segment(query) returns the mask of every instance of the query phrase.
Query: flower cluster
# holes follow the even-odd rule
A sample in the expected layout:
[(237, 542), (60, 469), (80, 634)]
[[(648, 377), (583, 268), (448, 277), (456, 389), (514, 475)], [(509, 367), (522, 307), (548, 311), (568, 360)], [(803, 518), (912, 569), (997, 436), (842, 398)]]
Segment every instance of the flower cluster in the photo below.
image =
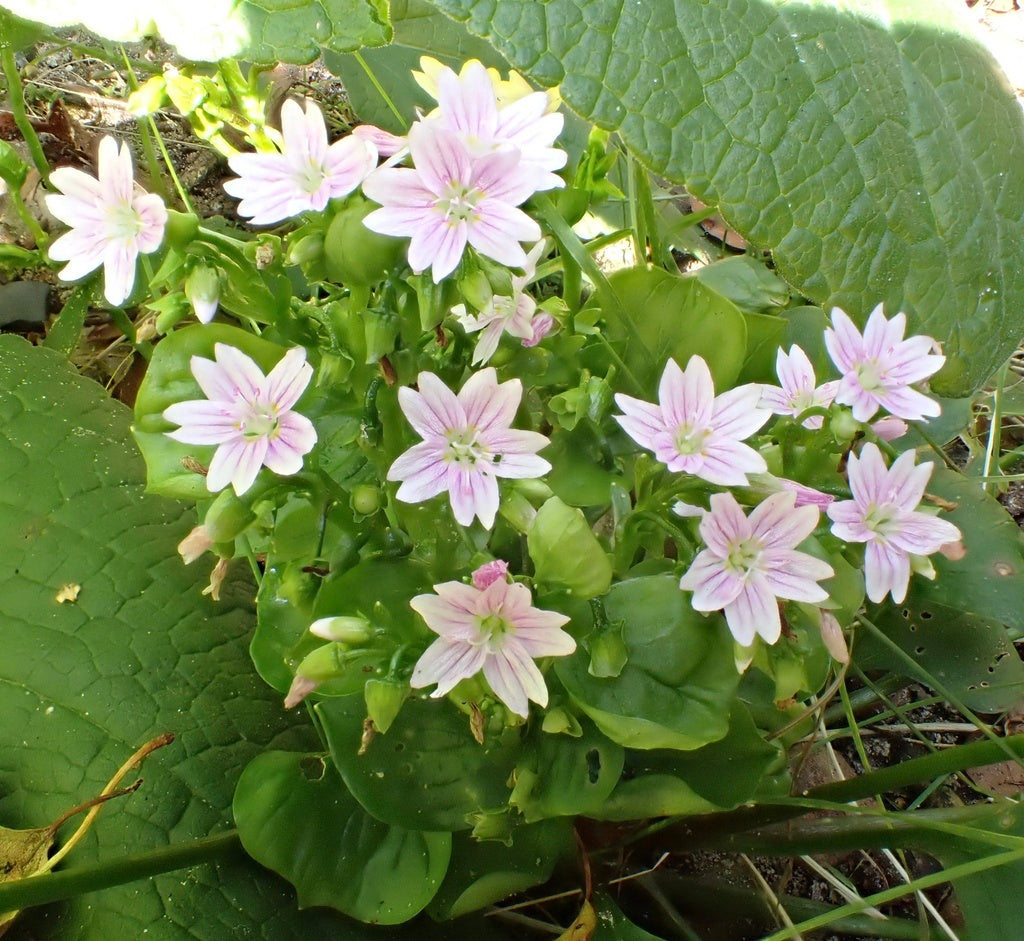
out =
[(715, 485), (746, 487), (764, 482), (777, 490), (746, 516), (730, 492), (711, 495), (710, 510), (684, 503), (675, 504), (678, 515), (700, 517), (699, 532), (705, 546), (680, 581), (680, 588), (693, 592), (692, 607), (702, 611), (722, 610), (737, 642), (746, 648), (758, 635), (771, 644), (779, 638), (781, 625), (776, 599), (821, 603), (829, 596), (817, 583), (835, 574), (829, 565), (796, 548), (817, 528), (820, 508), (826, 509), (834, 535), (850, 543), (866, 543), (865, 586), (869, 599), (878, 603), (888, 594), (899, 603), (906, 595), (911, 568), (928, 573), (925, 557), (960, 539), (957, 527), (918, 510), (933, 464), (916, 465), (913, 451), (904, 452), (888, 470), (878, 446), (868, 443), (848, 460), (848, 477), (854, 500), (839, 502), (804, 485), (768, 476), (764, 456), (743, 442), (761, 428), (771, 413), (793, 417), (809, 430), (822, 429), (831, 403), (851, 405), (855, 420), (867, 423), (881, 407), (891, 412), (887, 423), (873, 426), (884, 441), (900, 435), (907, 427), (903, 420), (919, 420), (940, 413), (937, 402), (909, 386), (934, 374), (945, 362), (930, 337), (905, 338), (905, 314), (886, 319), (880, 306), (872, 312), (862, 336), (845, 313), (836, 307), (823, 341), (843, 378), (817, 385), (811, 361), (798, 345), (777, 353), (776, 367), (781, 386), (740, 386), (716, 397), (710, 370), (702, 357), (693, 356), (684, 372), (670, 359), (662, 376), (657, 406), (619, 393), (615, 398), (623, 413), (615, 418), (626, 432), (673, 471), (685, 473)]

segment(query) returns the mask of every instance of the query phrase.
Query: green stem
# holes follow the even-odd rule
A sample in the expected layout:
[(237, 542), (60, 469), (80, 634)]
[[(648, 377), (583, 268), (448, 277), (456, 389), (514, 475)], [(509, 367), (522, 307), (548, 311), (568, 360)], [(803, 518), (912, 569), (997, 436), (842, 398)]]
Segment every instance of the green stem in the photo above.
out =
[(968, 768), (978, 767), (1003, 761), (1008, 753), (1015, 762), (1024, 758), (1024, 733), (995, 741), (979, 741), (945, 749), (856, 777), (818, 787), (807, 793), (811, 797), (843, 803), (864, 799), (878, 793), (885, 793)]
[(10, 187), (8, 193), (16, 212), (23, 223), (32, 235), (37, 247), (45, 249), (50, 240), (48, 235), (43, 230), (25, 204), (17, 187)]
[(787, 927), (766, 937), (761, 941), (784, 941), (799, 937), (800, 933), (808, 932), (832, 923), (838, 918), (857, 913), (866, 909), (888, 903), (916, 891), (938, 885), (1024, 859), (1024, 849), (998, 854), (952, 867), (936, 873), (916, 879), (910, 883), (892, 888), (866, 897), (857, 902), (841, 906), (830, 913), (806, 920), (791, 927)]
[(44, 181), (48, 182), (50, 169), (41, 144), (28, 117), (25, 103), (24, 92), (16, 62), (13, 49), (5, 44), (0, 49), (0, 62), (6, 79), (12, 112), (15, 122), (27, 145), (34, 164)]
[[(1001, 447), (1002, 401), (1002, 392), (1005, 385), (1006, 376), (1009, 364), (1007, 363), (999, 370), (996, 387), (993, 393), (993, 404), (982, 475), (987, 478), (991, 473), (993, 467), (999, 468), (998, 456)], [(988, 492), (992, 492), (987, 482), (982, 487)]]
[(367, 76), (369, 80), (381, 96), (388, 108), (396, 118), (403, 130), (407, 130), (409, 125), (405, 118), (396, 106), (387, 92), (381, 84), (362, 56), (359, 51), (354, 51), (352, 54)]
[(244, 855), (237, 831), (232, 831), (131, 856), (84, 866), (78, 866), (54, 873), (30, 877), (0, 884), (0, 912), (17, 911), (30, 906), (50, 903), (180, 869), (190, 868), (210, 862)]
[(1024, 767), (1024, 760), (1004, 745), (1006, 740), (996, 735), (990, 727), (984, 723), (946, 686), (927, 670), (923, 669), (917, 660), (902, 649), (874, 624), (861, 614), (857, 620), (865, 626), (906, 665), (907, 676), (913, 676), (922, 681), (942, 696), (973, 724), (993, 743), (1002, 749), (1006, 757)]

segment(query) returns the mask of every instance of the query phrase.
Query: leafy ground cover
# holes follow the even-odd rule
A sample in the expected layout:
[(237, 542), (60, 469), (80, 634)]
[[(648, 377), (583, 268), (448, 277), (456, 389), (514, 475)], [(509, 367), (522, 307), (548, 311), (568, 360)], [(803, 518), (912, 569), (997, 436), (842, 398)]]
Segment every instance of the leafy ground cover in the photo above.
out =
[[(0, 346), (6, 651), (0, 689), (8, 717), (0, 746), (0, 824), (40, 828), (99, 792), (138, 745), (171, 730), (176, 740), (146, 758), (138, 791), (112, 800), (60, 871), (0, 886), (0, 908), (30, 908), (7, 929), (11, 938), (326, 936), (438, 936), (611, 938), (1014, 937), (1022, 848), (1018, 811), (1022, 539), (1010, 516), (1019, 452), (1018, 317), (1021, 177), (1005, 165), (1022, 138), (1019, 110), (976, 45), (921, 8), (875, 3), (847, 16), (812, 5), (757, 3), (744, 8), (652, 4), (633, 14), (603, 3), (501, 3), (311, 4), (279, 31), (263, 7), (240, 5), (237, 57), (324, 61), (258, 73), (232, 62), (205, 67), (160, 6), (116, 27), (69, 7), (61, 15), (123, 40), (154, 24), (181, 54), (165, 72), (166, 46), (117, 47), (80, 31), (36, 46), (5, 20), (6, 123), (3, 306), (13, 329)], [(799, 554), (803, 573), (825, 565), (833, 630), (817, 605), (784, 604), (779, 642), (767, 617), (745, 643), (730, 614), (700, 614), (678, 582), (709, 537), (672, 508), (678, 497), (712, 517), (735, 481), (659, 466), (613, 409), (654, 400), (666, 359), (706, 362), (718, 390), (776, 382), (776, 349), (805, 345), (819, 377), (834, 369), (821, 333), (833, 304), (863, 323), (878, 302), (941, 341), (947, 363), (930, 384), (943, 413), (894, 446), (840, 407), (805, 403), (755, 442), (776, 475), (794, 476), (829, 503), (850, 498), (850, 469), (878, 444), (950, 465), (930, 471), (926, 507), (964, 536), (898, 599), (864, 604), (863, 556), (821, 525)], [(397, 133), (431, 98), (407, 74), (424, 53), (515, 67), (613, 137), (569, 120), (567, 185), (525, 204), (549, 236), (537, 269), (499, 266), (483, 241), (448, 273), (406, 262), (405, 247), (362, 226), (373, 205), (356, 194), (272, 228), (238, 225), (223, 155), (250, 147), (269, 155), (282, 99), (311, 95), (326, 112), (332, 140), (363, 120)], [(544, 482), (502, 483), (501, 504), (406, 504), (393, 468), (417, 444), (404, 419), (443, 382), (454, 391), (490, 357), (521, 421), (546, 440)], [(133, 285), (112, 303), (110, 273), (67, 288), (39, 250), (63, 228), (45, 213), (43, 175), (61, 165), (96, 173), (97, 121), (137, 145), (148, 188), (172, 206), (169, 251), (142, 255)], [(167, 437), (200, 393), (196, 356), (225, 369), (224, 347), (240, 350), (264, 379), (300, 348), (317, 379), (286, 405), (317, 429), (301, 471), (256, 468), (210, 494), (213, 453)], [(440, 584), (486, 595), (524, 591), (571, 632), (576, 652), (548, 650), (541, 689), (466, 675), (449, 699), (427, 699), (418, 675)], [(705, 239), (673, 183), (712, 206), (748, 241), (745, 256)], [(507, 332), (487, 354), (481, 346), (497, 298), (513, 300), (552, 333)], [(634, 268), (608, 275), (601, 248), (624, 240)], [(808, 405), (828, 421), (821, 438), (804, 424)], [(189, 533), (205, 561), (182, 567)], [(736, 492), (752, 508), (766, 493)]]

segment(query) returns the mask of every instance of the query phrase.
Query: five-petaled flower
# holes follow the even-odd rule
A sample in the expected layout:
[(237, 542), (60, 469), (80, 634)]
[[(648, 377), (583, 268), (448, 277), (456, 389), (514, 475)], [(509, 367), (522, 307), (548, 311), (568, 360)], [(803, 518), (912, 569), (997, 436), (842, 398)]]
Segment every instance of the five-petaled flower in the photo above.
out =
[(228, 344), (216, 343), (214, 361), (194, 355), (190, 364), (193, 375), (207, 398), (176, 403), (164, 410), (164, 418), (181, 426), (167, 436), (184, 443), (199, 445), (217, 445), (206, 479), (207, 490), (216, 492), (231, 484), (238, 496), (250, 489), (262, 465), (281, 475), (292, 475), (301, 470), (304, 456), (316, 443), (316, 433), (310, 419), (291, 410), (312, 378), (312, 369), (305, 361), (305, 349), (290, 348), (266, 377), (251, 358)]
[(474, 572), (473, 585), (452, 581), (433, 586), (436, 594), (422, 594), (411, 599), (410, 605), (439, 636), (419, 658), (410, 681), (415, 689), (437, 683), (433, 698), (444, 696), (461, 681), (482, 671), (494, 694), (515, 714), (527, 717), (529, 700), (546, 707), (548, 692), (542, 673), (534, 662), (536, 658), (571, 654), (576, 646), (574, 639), (561, 628), (570, 620), (566, 615), (533, 607), (531, 593), (526, 586), (508, 581), (504, 573), (494, 568), (484, 578), (481, 568)]
[(483, 310), (476, 314), (469, 314), (464, 303), (453, 307), (452, 312), (467, 333), (481, 332), (473, 353), (472, 365), (485, 364), (496, 352), (502, 333), (519, 338), (525, 347), (535, 345), (553, 327), (553, 318), (535, 315), (538, 308), (536, 301), (526, 290), (527, 285), (535, 278), (537, 262), (544, 252), (545, 244), (543, 240), (535, 245), (528, 254), (523, 276), (512, 276), (513, 295), (509, 296), (492, 295)]
[(898, 418), (915, 421), (940, 415), (940, 404), (909, 386), (927, 378), (942, 368), (946, 358), (935, 352), (938, 344), (929, 336), (915, 336), (904, 339), (906, 316), (902, 311), (887, 321), (880, 303), (871, 313), (862, 336), (848, 316), (839, 307), (832, 310), (832, 328), (825, 331), (825, 344), (834, 363), (842, 375), (834, 401), (851, 407), (856, 421), (868, 421), (880, 407)]
[(421, 372), (418, 377), (419, 392), (405, 386), (399, 390), (399, 404), (410, 423), (423, 440), (399, 456), (388, 471), (388, 480), (403, 481), (395, 496), (405, 502), (421, 502), (447, 490), (456, 521), (469, 526), (476, 516), (485, 528), (492, 528), (499, 503), (497, 478), (537, 478), (550, 471), (551, 465), (535, 453), (550, 442), (540, 433), (510, 428), (522, 397), (522, 385), (518, 378), (497, 384), (495, 369), (488, 368), (471, 375), (457, 396), (433, 373)]
[[(565, 186), (564, 181), (553, 172), (566, 165), (567, 152), (552, 145), (563, 129), (564, 115), (550, 112), (550, 98), (544, 91), (530, 92), (504, 104), (499, 103), (494, 78), (478, 60), (469, 60), (458, 73), (443, 65), (431, 72), (430, 78), (436, 81), (438, 108), (426, 118), (457, 134), (473, 156), (514, 148), (520, 155), (519, 167), (530, 172), (534, 192)], [(425, 56), (421, 64), (428, 62)]]
[(795, 507), (796, 495), (791, 492), (780, 492), (768, 497), (747, 516), (730, 492), (711, 495), (711, 509), (702, 516), (698, 529), (707, 548), (699, 553), (680, 581), (681, 589), (694, 592), (691, 604), (698, 611), (723, 610), (731, 633), (741, 646), (750, 646), (758, 634), (770, 645), (780, 637), (781, 622), (776, 598), (815, 603), (824, 601), (829, 595), (817, 582), (834, 575), (834, 570), (826, 563), (796, 548), (817, 526), (819, 510), (813, 506)]
[(228, 164), (239, 177), (223, 184), (225, 191), (241, 200), (237, 212), (257, 225), (273, 224), (308, 211), (322, 211), (330, 199), (344, 196), (356, 189), (377, 165), (377, 150), (370, 141), (351, 135), (329, 145), (326, 126), (322, 113), (315, 103), (307, 101), (305, 110), (295, 101), (288, 99), (281, 108), (282, 142), (281, 153), (248, 153), (231, 156)]
[(69, 262), (59, 274), (64, 280), (75, 281), (103, 265), (104, 271), (104, 295), (110, 304), (118, 307), (126, 301), (134, 286), (137, 255), (153, 253), (161, 245), (167, 220), (167, 211), (160, 196), (136, 191), (131, 155), (126, 145), (118, 146), (113, 137), (107, 136), (100, 142), (96, 178), (74, 168), (58, 168), (50, 175), (50, 182), (62, 193), (46, 196), (47, 207), (52, 214), (73, 228), (49, 245), (49, 255), (55, 260)]
[(827, 508), (827, 514), (833, 520), (832, 531), (838, 538), (851, 542), (865, 542), (865, 582), (868, 598), (878, 603), (889, 593), (897, 604), (905, 598), (914, 556), (927, 556), (939, 550), (943, 545), (958, 542), (962, 535), (956, 526), (947, 521), (917, 510), (934, 467), (930, 461), (916, 466), (914, 451), (906, 451), (887, 469), (880, 450), (871, 442), (863, 446), (860, 456), (851, 455), (848, 465), (848, 477), (854, 500), (836, 502)]
[(741, 442), (760, 428), (772, 413), (760, 405), (761, 387), (751, 384), (737, 387), (716, 397), (711, 373), (704, 359), (694, 354), (684, 372), (672, 358), (668, 360), (659, 385), (659, 404), (655, 405), (623, 394), (616, 394), (615, 400), (625, 414), (614, 416), (626, 432), (641, 446), (650, 450), (672, 471), (688, 473), (712, 483), (727, 486), (745, 486), (748, 482), (746, 474), (766, 472), (766, 461), (757, 451)]
[[(833, 401), (839, 386), (839, 381), (829, 381), (817, 387), (812, 364), (804, 351), (794, 344), (787, 355), (781, 347), (777, 352), (776, 370), (781, 386), (763, 385), (762, 390), (762, 405), (771, 409), (773, 413), (796, 417), (811, 408), (827, 408)], [(809, 429), (821, 429), (825, 418), (820, 415), (807, 416), (802, 425)]]
[(417, 273), (430, 267), (435, 284), (456, 269), (468, 243), (484, 255), (508, 266), (522, 268), (528, 259), (519, 242), (540, 240), (540, 226), (517, 207), (535, 191), (532, 173), (521, 165), (519, 151), (513, 148), (473, 157), (459, 136), (432, 122), (419, 122), (409, 130), (409, 146), (415, 168), (382, 167), (365, 180), (362, 192), (383, 206), (365, 217), (364, 225), (380, 234), (411, 238), (408, 254), (409, 266)]

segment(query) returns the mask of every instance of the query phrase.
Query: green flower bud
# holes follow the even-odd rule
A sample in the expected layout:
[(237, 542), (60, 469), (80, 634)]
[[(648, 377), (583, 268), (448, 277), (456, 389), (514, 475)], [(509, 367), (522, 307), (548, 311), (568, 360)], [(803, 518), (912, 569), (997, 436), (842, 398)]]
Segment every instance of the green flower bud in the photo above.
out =
[(167, 210), (167, 222), (165, 230), (165, 243), (172, 248), (182, 249), (195, 239), (199, 230), (199, 218), (193, 214)]
[(324, 243), (327, 275), (331, 281), (348, 285), (370, 285), (381, 281), (390, 270), (398, 265), (404, 253), (404, 240), (373, 232), (363, 224), (363, 219), (379, 206), (358, 196), (352, 196), (331, 222)]
[(369, 679), (364, 686), (364, 693), (368, 715), (379, 733), (386, 733), (399, 713), (409, 694), (409, 684), (389, 679)]
[(231, 489), (227, 488), (216, 495), (205, 516), (203, 525), (213, 544), (232, 541), (254, 521), (255, 515), (249, 506), (238, 498)]
[(360, 516), (365, 517), (372, 515), (382, 506), (382, 495), (379, 487), (368, 484), (361, 484), (352, 490), (351, 499), (351, 506), (354, 512)]

